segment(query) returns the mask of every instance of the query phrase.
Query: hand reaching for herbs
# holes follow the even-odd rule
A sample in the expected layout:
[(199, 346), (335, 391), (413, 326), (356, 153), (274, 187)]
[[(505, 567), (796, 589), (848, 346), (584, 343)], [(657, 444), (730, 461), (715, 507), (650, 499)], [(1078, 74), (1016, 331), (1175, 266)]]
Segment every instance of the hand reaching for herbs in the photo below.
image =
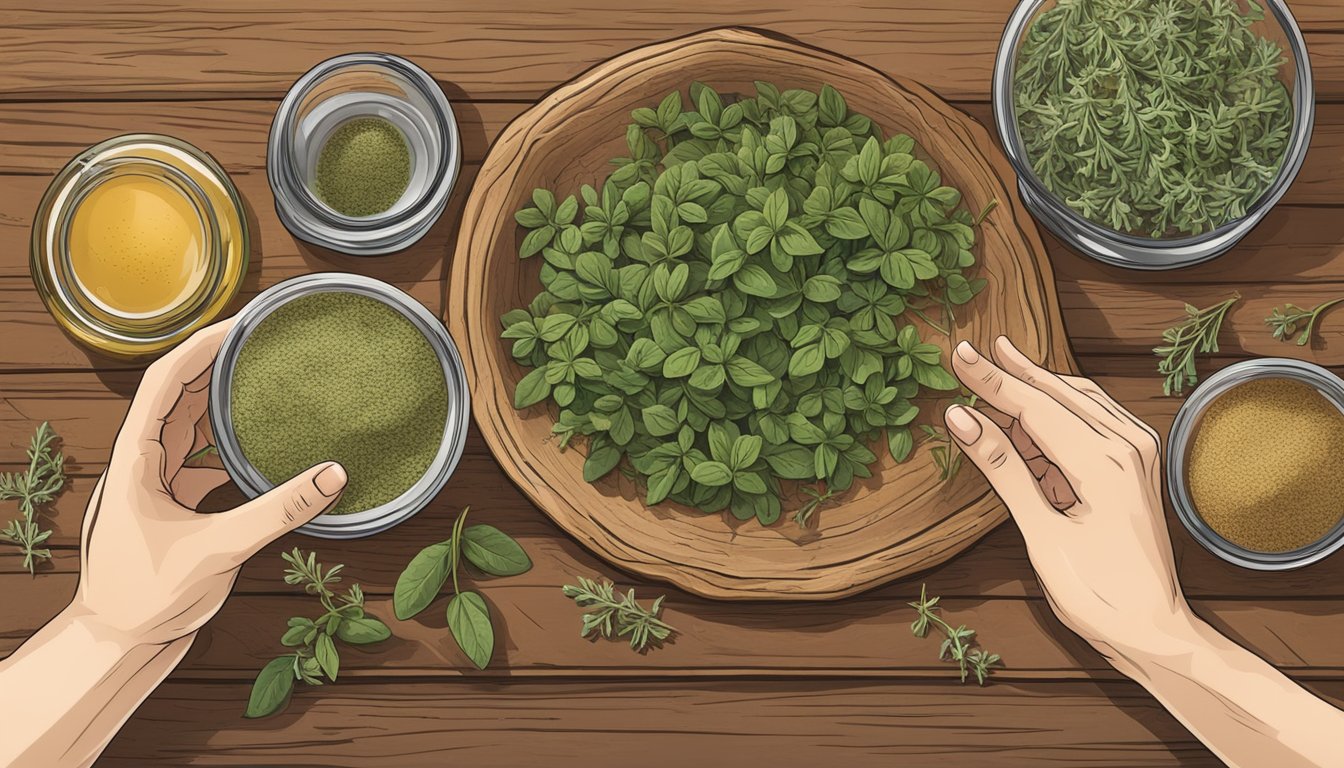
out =
[(1344, 724), (1344, 715), (1305, 691), (1261, 659), (1223, 637), (1194, 614), (1180, 589), (1163, 511), (1157, 434), (1089, 380), (1043, 370), (1000, 336), (989, 360), (964, 341), (953, 353), (954, 371), (967, 388), (999, 412), (991, 416), (960, 404), (947, 409), (948, 431), (1002, 497), (1026, 540), (1028, 554), (1049, 604), (1061, 621), (1099, 651), (1117, 669), (1142, 684), (1215, 753), (1230, 765), (1333, 765), (1337, 750), (1330, 735)]
[(8, 735), (0, 744), (0, 764), (54, 766), (91, 763), (131, 713), (187, 652), (197, 632), (222, 607), (243, 562), (271, 541), (315, 517), (338, 500), (347, 480), (344, 470), (335, 462), (315, 466), (270, 492), (231, 511), (208, 515), (194, 511), (202, 498), (228, 480), (222, 469), (185, 465), (209, 438), (201, 430), (212, 363), (230, 323), (224, 322), (203, 330), (148, 368), (117, 437), (107, 469), (94, 488), (83, 522), (80, 585), (70, 605), (0, 665), (0, 691), (25, 691), (23, 697), (0, 697), (0, 718)]

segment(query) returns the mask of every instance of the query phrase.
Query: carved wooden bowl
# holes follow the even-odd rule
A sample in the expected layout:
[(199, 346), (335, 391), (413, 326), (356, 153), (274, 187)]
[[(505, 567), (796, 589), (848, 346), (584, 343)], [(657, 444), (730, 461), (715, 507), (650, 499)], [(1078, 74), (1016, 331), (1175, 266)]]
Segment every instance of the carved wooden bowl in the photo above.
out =
[[(964, 205), (974, 213), (999, 200), (977, 233), (978, 276), (988, 279), (987, 289), (959, 312), (952, 340), (927, 332), (948, 349), (961, 338), (984, 346), (1003, 333), (1028, 355), (1057, 369), (1074, 371), (1043, 246), (1016, 193), (1010, 168), (983, 126), (914, 83), (885, 75), (855, 61), (793, 42), (741, 29), (718, 29), (641, 48), (611, 59), (550, 93), (505, 129), (489, 152), (466, 205), (449, 284), (446, 320), (463, 353), (477, 426), (507, 475), (559, 526), (616, 567), (670, 583), (701, 596), (723, 599), (832, 599), (850, 595), (948, 559), (1006, 518), (1005, 509), (977, 471), (969, 464), (948, 483), (941, 482), (928, 444), (921, 445), (905, 463), (897, 465), (881, 445), (873, 475), (818, 512), (812, 530), (799, 529), (787, 515), (802, 499), (785, 499), (785, 515), (771, 527), (667, 503), (648, 508), (635, 484), (615, 471), (595, 485), (582, 480), (585, 445), (560, 451), (550, 433), (555, 414), (543, 404), (518, 412), (512, 403), (515, 384), (526, 372), (510, 358), (509, 343), (500, 339), (500, 315), (528, 303), (539, 291), (539, 258), (521, 261), (517, 255), (522, 234), (513, 217), (539, 185), (568, 196), (585, 183), (598, 184), (611, 170), (609, 159), (625, 154), (624, 134), (632, 108), (655, 105), (669, 92), (699, 79), (726, 95), (754, 93), (753, 80), (816, 90), (828, 82), (842, 92), (851, 108), (876, 120), (887, 136), (900, 131), (913, 136), (946, 182), (963, 191)], [(935, 403), (927, 403), (916, 423), (941, 423)]]

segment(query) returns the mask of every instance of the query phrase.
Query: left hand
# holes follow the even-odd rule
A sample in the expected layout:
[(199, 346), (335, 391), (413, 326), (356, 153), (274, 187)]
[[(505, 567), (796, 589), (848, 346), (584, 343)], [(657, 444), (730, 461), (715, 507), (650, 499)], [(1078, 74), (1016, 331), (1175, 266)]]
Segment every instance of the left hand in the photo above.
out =
[(184, 466), (193, 449), (207, 443), (198, 426), (207, 410), (207, 391), (215, 357), (232, 320), (204, 328), (148, 368), (117, 437), (108, 467), (95, 487), (83, 522), (80, 584), (69, 611), (75, 617), (123, 643), (165, 645), (191, 636), (218, 611), (231, 589), (242, 563), (271, 541), (316, 517), (337, 501), (346, 484), (345, 470), (333, 461), (317, 465), (267, 493), (232, 510), (216, 514), (200, 514), (194, 510), (204, 497), (229, 479), (220, 468)]

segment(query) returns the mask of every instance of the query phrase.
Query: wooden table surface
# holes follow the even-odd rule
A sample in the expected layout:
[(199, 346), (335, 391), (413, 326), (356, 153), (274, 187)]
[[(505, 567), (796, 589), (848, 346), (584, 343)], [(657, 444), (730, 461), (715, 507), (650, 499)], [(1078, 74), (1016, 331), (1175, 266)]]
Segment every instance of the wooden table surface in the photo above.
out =
[[(223, 611), (201, 632), (187, 660), (140, 709), (105, 753), (107, 765), (532, 765), (750, 764), (1200, 766), (1218, 761), (1137, 686), (1125, 680), (1054, 619), (1032, 574), (1020, 534), (1010, 522), (943, 566), (842, 602), (789, 605), (709, 602), (614, 571), (559, 531), (507, 481), (475, 434), (456, 475), (431, 508), (377, 538), (343, 543), (288, 536), (248, 563)], [(440, 312), (462, 201), (493, 136), (540, 95), (602, 59), (637, 45), (718, 25), (747, 24), (795, 37), (920, 81), (988, 125), (991, 61), (1013, 0), (912, 0), (749, 3), (587, 1), (574, 11), (552, 2), (307, 2), (295, 10), (264, 0), (180, 6), (156, 0), (121, 5), (83, 0), (0, 9), (0, 441), (0, 470), (17, 469), (35, 425), (49, 419), (62, 437), (75, 477), (52, 511), (54, 562), (32, 579), (9, 552), (0, 552), (0, 654), (7, 654), (64, 605), (77, 585), (79, 519), (142, 369), (90, 353), (64, 336), (43, 307), (27, 274), (31, 215), (54, 172), (81, 148), (124, 131), (168, 132), (208, 150), (227, 168), (249, 205), (257, 245), (239, 305), (279, 280), (312, 271), (347, 270), (389, 280)], [(1241, 292), (1209, 370), (1252, 355), (1287, 355), (1344, 366), (1344, 315), (1327, 316), (1312, 348), (1273, 341), (1262, 321), (1271, 307), (1290, 301), (1306, 307), (1344, 293), (1344, 6), (1333, 0), (1292, 1), (1310, 48), (1318, 99), (1315, 135), (1304, 169), (1287, 196), (1239, 248), (1211, 264), (1174, 272), (1140, 274), (1099, 266), (1045, 237), (1071, 342), (1084, 371), (1165, 434), (1181, 401), (1163, 396), (1150, 348), (1187, 302), (1203, 306)], [(455, 104), (467, 160), (449, 212), (420, 244), (398, 255), (367, 260), (331, 254), (295, 241), (278, 222), (263, 168), (267, 129), (280, 97), (298, 75), (325, 57), (362, 49), (409, 56), (436, 76)], [(1228, 566), (1202, 550), (1171, 520), (1181, 580), (1201, 616), (1336, 703), (1344, 698), (1344, 556), (1293, 573), (1259, 574)], [(365, 587), (372, 612), (390, 622), (395, 638), (365, 651), (346, 652), (338, 684), (299, 690), (285, 714), (257, 722), (240, 718), (255, 672), (277, 654), (286, 617), (309, 610), (311, 600), (281, 582), (281, 550), (313, 547)], [(446, 537), (453, 514), (464, 505), (521, 541), (536, 563), (530, 573), (484, 586), (497, 622), (498, 644), (489, 670), (467, 669), (437, 610), (409, 623), (391, 619), (390, 593), (398, 573), (417, 548)], [(606, 575), (648, 597), (667, 592), (666, 618), (682, 631), (674, 643), (641, 657), (620, 643), (582, 641), (577, 610), (558, 589), (578, 575)], [(941, 596), (949, 617), (974, 627), (1007, 664), (985, 688), (958, 685), (952, 668), (936, 660), (937, 641), (912, 638), (908, 625), (922, 581)]]

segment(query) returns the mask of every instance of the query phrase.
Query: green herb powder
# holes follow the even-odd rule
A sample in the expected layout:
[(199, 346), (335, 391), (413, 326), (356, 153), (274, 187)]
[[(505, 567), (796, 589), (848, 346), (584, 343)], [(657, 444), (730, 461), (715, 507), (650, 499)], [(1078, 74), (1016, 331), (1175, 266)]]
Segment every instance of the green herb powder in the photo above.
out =
[(409, 185), (411, 161), (408, 145), (400, 130), (389, 121), (374, 116), (349, 120), (331, 134), (322, 148), (317, 164), (315, 183), (317, 194), (325, 203), (341, 214), (354, 217), (372, 216), (388, 210), (399, 200)]
[(1251, 26), (1265, 16), (1253, 0), (1243, 15), (1238, 3), (1221, 0), (1062, 0), (1038, 16), (1021, 43), (1013, 83), (1016, 120), (1028, 160), (1044, 186), (1084, 218), (1117, 231), (1155, 237), (1198, 235), (1244, 216), (1274, 181), (1283, 160), (1293, 122), (1290, 93), (1278, 76), (1286, 58), (1281, 44), (1259, 35)]
[(233, 428), (244, 455), (268, 481), (278, 484), (317, 463), (334, 459), (346, 468), (350, 482), (332, 514), (363, 511), (388, 502), (412, 486), (427, 471), (441, 444), (447, 416), (447, 389), (441, 365), (425, 336), (398, 311), (372, 298), (345, 292), (323, 292), (295, 299), (266, 316), (244, 343), (233, 371), (231, 403)]

